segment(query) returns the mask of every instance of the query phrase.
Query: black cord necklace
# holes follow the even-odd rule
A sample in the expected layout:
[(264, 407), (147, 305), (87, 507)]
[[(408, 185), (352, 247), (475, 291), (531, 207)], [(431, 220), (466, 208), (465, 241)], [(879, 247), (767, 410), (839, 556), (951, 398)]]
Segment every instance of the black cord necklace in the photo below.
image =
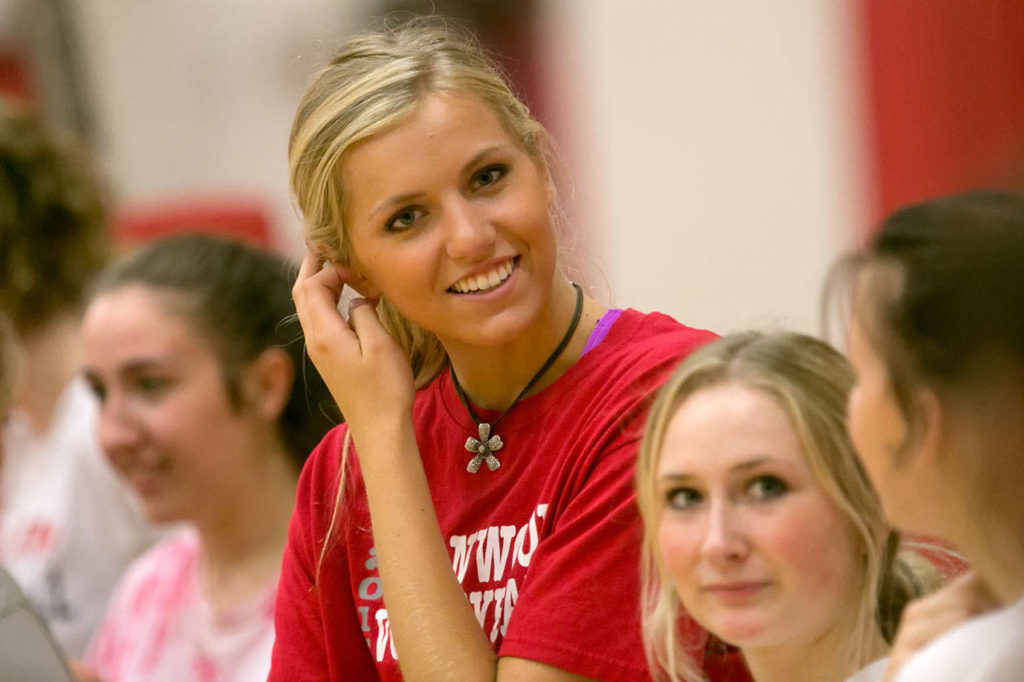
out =
[(502, 448), (504, 444), (499, 435), (491, 435), (492, 429), (505, 417), (545, 374), (564, 351), (574, 334), (580, 321), (583, 304), (583, 291), (577, 283), (571, 282), (576, 291), (576, 300), (575, 309), (570, 326), (554, 351), (506, 409), (491, 423), (484, 422), (473, 411), (458, 380), (453, 368), (449, 367), (454, 388), (460, 400), (470, 416), (478, 426), (478, 438), (469, 437), (465, 444), (465, 449), (475, 454), (466, 467), (468, 472), (477, 474), (482, 463), (486, 463), (489, 470), (493, 471), (500, 467), (500, 463), (494, 453)]

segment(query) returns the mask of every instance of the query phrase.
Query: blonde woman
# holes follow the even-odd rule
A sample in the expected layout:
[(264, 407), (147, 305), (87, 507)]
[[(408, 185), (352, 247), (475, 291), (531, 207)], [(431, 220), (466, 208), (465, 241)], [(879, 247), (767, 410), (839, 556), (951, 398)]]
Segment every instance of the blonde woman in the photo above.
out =
[[(747, 333), (726, 337), (693, 353), (662, 389), (649, 417), (637, 469), (638, 500), (643, 520), (644, 643), (654, 671), (667, 680), (705, 680), (693, 662), (696, 644), (680, 634), (677, 623), (683, 609), (719, 639), (738, 648), (756, 681), (840, 681), (886, 655), (904, 604), (926, 588), (925, 573), (911, 568), (912, 559), (897, 554), (898, 539), (884, 519), (880, 504), (855, 456), (845, 429), (845, 404), (854, 376), (844, 357), (824, 343), (803, 335)], [(884, 660), (862, 672), (858, 680), (882, 680)]]
[[(714, 337), (662, 315), (604, 308), (564, 276), (553, 218), (557, 208), (544, 131), (472, 43), (441, 26), (418, 23), (354, 37), (317, 76), (299, 106), (290, 143), (291, 180), (310, 250), (293, 289), (309, 352), (345, 415), (347, 425), (332, 432), (313, 454), (301, 480), (278, 595), (272, 679), (647, 680), (637, 616), (639, 528), (631, 480), (647, 397), (690, 350)], [(346, 284), (361, 294), (343, 318), (336, 306)]]

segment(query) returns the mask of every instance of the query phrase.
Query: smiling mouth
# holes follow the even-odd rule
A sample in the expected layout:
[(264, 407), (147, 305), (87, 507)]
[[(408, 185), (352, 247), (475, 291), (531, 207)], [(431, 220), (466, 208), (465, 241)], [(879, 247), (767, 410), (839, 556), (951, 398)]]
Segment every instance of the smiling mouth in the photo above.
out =
[(448, 291), (459, 294), (468, 294), (485, 293), (499, 287), (512, 273), (519, 258), (517, 256), (486, 272), (461, 279), (449, 287)]

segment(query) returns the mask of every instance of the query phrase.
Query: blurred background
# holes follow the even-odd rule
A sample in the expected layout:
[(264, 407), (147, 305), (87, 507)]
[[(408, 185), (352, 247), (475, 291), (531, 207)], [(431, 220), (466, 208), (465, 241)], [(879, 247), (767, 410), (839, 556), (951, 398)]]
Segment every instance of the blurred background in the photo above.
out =
[(287, 193), (286, 143), (292, 114), (309, 77), (346, 35), (389, 11), (434, 12), (456, 17), (496, 53), (530, 105), (556, 137), (564, 164), (562, 188), (591, 284), (605, 303), (666, 312), (689, 324), (724, 332), (754, 325), (819, 331), (818, 295), (831, 259), (864, 238), (881, 215), (906, 202), (976, 186), (1024, 187), (1024, 2), (1020, 0), (796, 0), (754, 3), (737, 0), (473, 0), (423, 2), (391, 0), (0, 0), (0, 91), (32, 100), (54, 124), (74, 129), (87, 143), (112, 192), (118, 237), (125, 245), (194, 226), (226, 232), (293, 254), (302, 250), (299, 225)]

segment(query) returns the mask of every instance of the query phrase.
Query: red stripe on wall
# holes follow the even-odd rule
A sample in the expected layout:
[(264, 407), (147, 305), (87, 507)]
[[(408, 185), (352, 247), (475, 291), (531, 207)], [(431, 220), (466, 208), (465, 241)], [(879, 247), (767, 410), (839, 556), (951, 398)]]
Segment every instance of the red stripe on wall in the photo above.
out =
[(1024, 3), (1019, 0), (987, 0), (978, 3), (959, 0), (860, 0), (870, 118), (868, 124), (871, 140), (875, 195), (873, 214), (876, 219), (901, 205), (932, 196), (982, 186), (1015, 186), (1024, 190)]

